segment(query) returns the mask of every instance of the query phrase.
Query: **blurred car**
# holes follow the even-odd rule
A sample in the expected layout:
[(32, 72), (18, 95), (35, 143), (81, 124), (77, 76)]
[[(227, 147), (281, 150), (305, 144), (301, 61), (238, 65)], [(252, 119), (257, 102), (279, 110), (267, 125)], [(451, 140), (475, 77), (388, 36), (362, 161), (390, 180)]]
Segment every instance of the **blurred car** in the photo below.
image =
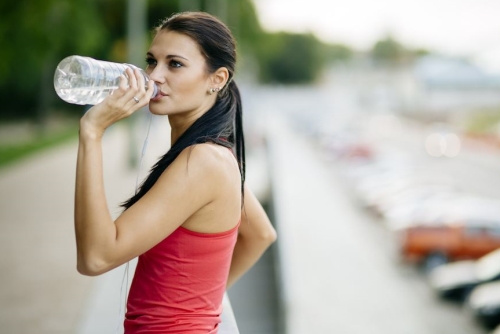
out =
[(339, 132), (339, 133), (329, 135), (324, 137), (321, 141), (321, 145), (329, 156), (336, 159), (351, 159), (372, 160), (375, 156), (375, 148), (371, 145), (361, 140), (358, 136), (348, 133)]
[(371, 178), (375, 179), (388, 173), (393, 173), (397, 171), (407, 171), (415, 167), (415, 159), (411, 156), (405, 155), (404, 152), (398, 152), (397, 155), (388, 155), (378, 151), (378, 158), (361, 165), (357, 165), (347, 170), (347, 174), (355, 181), (358, 182), (364, 179)]
[(434, 268), (451, 260), (477, 259), (500, 247), (500, 214), (486, 214), (479, 212), (468, 214), (463, 213), (457, 218), (443, 216), (436, 220), (403, 228), (397, 231), (400, 255), (404, 261), (420, 264), (427, 273)]
[(475, 319), (484, 326), (491, 329), (500, 324), (500, 282), (495, 282), (482, 284), (472, 290), (472, 291), (467, 299), (465, 306), (466, 310), (470, 312)]
[(369, 160), (374, 158), (375, 154), (374, 148), (369, 145), (364, 143), (353, 143), (353, 144), (346, 146), (340, 156), (341, 158), (350, 159), (354, 159)]
[(447, 204), (451, 200), (455, 199), (461, 194), (454, 192), (440, 192), (433, 195), (423, 198), (411, 200), (412, 201), (403, 202), (398, 205), (388, 209), (382, 212), (386, 226), (391, 230), (396, 230), (425, 222), (431, 222), (436, 221), (446, 213), (447, 209)]
[(473, 288), (481, 284), (488, 283), (493, 281), (500, 280), (500, 248), (476, 260), (459, 261), (439, 266), (430, 272), (429, 277), (429, 282), (431, 286), (437, 293), (441, 297), (458, 301), (464, 301)]
[(356, 189), (357, 194), (361, 198), (363, 205), (377, 213), (381, 214), (381, 208), (392, 199), (397, 198), (403, 194), (411, 196), (415, 196), (415, 192), (426, 193), (438, 191), (452, 191), (456, 189), (455, 182), (452, 178), (426, 171), (421, 171), (403, 175), (396, 173), (388, 174), (385, 179), (380, 177), (376, 180), (369, 179), (360, 182)]
[(402, 202), (383, 212), (384, 219), (387, 226), (390, 230), (395, 230), (421, 224), (426, 225), (433, 223), (437, 224), (447, 218), (445, 217), (456, 216), (455, 220), (460, 220), (459, 215), (466, 217), (473, 218), (479, 216), (483, 216), (488, 213), (491, 213), (491, 217), (495, 217), (496, 214), (500, 215), (500, 200), (468, 193), (456, 191), (442, 191), (426, 197), (406, 202)]
[(410, 205), (422, 205), (427, 201), (435, 200), (446, 196), (450, 197), (458, 193), (458, 188), (451, 185), (429, 184), (421, 184), (410, 187), (378, 199), (378, 200), (374, 202), (374, 206), (379, 213), (383, 216), (386, 217), (389, 212)]

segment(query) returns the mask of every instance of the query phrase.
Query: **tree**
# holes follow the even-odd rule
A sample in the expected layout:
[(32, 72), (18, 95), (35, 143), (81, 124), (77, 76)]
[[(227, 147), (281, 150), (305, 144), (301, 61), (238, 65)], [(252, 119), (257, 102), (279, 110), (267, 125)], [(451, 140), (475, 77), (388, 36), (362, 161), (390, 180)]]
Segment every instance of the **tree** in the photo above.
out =
[(326, 44), (324, 47), (324, 52), (326, 60), (329, 61), (333, 62), (344, 61), (349, 60), (353, 55), (353, 50), (349, 47), (345, 45), (341, 44)]
[(98, 50), (102, 39), (106, 38), (105, 30), (101, 23), (94, 1), (84, 0), (52, 0), (40, 1), (20, 0), (16, 1), (1, 2), (0, 9), (3, 15), (0, 21), (0, 48), (1, 52), (0, 65), (0, 97), (4, 103), (1, 114), (1, 118), (12, 118), (35, 117), (40, 108), (36, 106), (41, 103), (47, 105), (56, 93), (51, 89), (53, 72), (58, 61), (66, 55), (92, 53)]
[(375, 43), (371, 51), (372, 57), (379, 62), (396, 64), (407, 63), (412, 61), (416, 58), (426, 55), (430, 53), (428, 50), (420, 48), (418, 49), (411, 49), (405, 46), (389, 36), (386, 38)]
[[(68, 55), (82, 55), (100, 59), (121, 62), (127, 61), (126, 27), (126, 7), (121, 0), (19, 0), (0, 2), (0, 12), (2, 16), (0, 22), (0, 97), (3, 102), (0, 119), (17, 118), (44, 119), (49, 109), (70, 110), (75, 111), (78, 107), (67, 104), (58, 99), (53, 88), (53, 76), (56, 64)], [(313, 79), (323, 64), (325, 51), (314, 36), (306, 34), (272, 34), (264, 32), (261, 28), (253, 2), (249, 0), (226, 0), (222, 3), (225, 7), (225, 20), (237, 39), (240, 67), (249, 58), (255, 59), (262, 71), (261, 78), (267, 82), (305, 82)], [(179, 1), (148, 0), (147, 25), (152, 28), (166, 17), (179, 10)], [(208, 5), (209, 0), (197, 0), (201, 10), (218, 7)], [(336, 57), (342, 57), (345, 50), (338, 48)]]
[(260, 79), (266, 83), (283, 83), (288, 84), (305, 83), (314, 81), (322, 68), (325, 59), (322, 53), (322, 44), (313, 34), (296, 34), (281, 32), (282, 33), (268, 34), (263, 40), (259, 48)]
[(371, 52), (374, 59), (382, 61), (397, 62), (401, 61), (405, 55), (406, 51), (404, 47), (398, 42), (389, 36), (383, 40), (376, 42)]

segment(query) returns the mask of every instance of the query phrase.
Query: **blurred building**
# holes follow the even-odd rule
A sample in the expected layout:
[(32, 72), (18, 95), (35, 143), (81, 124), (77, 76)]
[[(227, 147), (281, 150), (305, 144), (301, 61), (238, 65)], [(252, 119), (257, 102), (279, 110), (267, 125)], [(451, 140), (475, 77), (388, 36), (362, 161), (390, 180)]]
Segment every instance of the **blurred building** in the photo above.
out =
[(421, 58), (414, 64), (411, 73), (414, 77), (416, 88), (415, 93), (414, 108), (418, 108), (424, 111), (445, 112), (500, 106), (500, 75), (496, 75), (488, 74), (479, 67), (468, 61), (462, 59), (430, 55)]
[(377, 63), (367, 57), (360, 57), (347, 64), (335, 65), (328, 73), (326, 77), (327, 84), (334, 88), (347, 87), (356, 94), (360, 107), (367, 112), (395, 112), (426, 116), (443, 116), (453, 112), (464, 112), (496, 107), (500, 107), (500, 75), (493, 75), (484, 71), (478, 66), (464, 59), (432, 55), (427, 55), (406, 64)]

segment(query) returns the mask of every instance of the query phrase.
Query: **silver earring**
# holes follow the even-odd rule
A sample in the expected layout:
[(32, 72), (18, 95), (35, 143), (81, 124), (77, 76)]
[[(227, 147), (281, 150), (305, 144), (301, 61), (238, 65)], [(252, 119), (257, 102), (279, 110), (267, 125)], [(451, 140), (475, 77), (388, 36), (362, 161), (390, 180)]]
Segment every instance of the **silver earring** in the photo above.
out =
[(217, 88), (212, 88), (209, 90), (209, 94), (211, 95), (216, 92), (219, 92), (221, 88), (219, 87), (215, 87)]

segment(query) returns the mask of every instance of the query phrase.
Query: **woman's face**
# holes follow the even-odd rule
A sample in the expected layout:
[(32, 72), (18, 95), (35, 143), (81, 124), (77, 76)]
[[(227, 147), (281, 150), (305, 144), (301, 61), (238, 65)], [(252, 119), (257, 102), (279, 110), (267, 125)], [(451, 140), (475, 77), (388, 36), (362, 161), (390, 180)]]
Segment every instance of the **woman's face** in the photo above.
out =
[(161, 94), (150, 101), (149, 108), (153, 114), (162, 115), (173, 115), (183, 113), (192, 113), (196, 114), (208, 110), (215, 103), (215, 96), (208, 93), (212, 87), (210, 77), (206, 69), (206, 61), (199, 49), (198, 45), (193, 39), (186, 35), (172, 31), (162, 30), (154, 38), (147, 54), (147, 65), (146, 72), (160, 87)]

